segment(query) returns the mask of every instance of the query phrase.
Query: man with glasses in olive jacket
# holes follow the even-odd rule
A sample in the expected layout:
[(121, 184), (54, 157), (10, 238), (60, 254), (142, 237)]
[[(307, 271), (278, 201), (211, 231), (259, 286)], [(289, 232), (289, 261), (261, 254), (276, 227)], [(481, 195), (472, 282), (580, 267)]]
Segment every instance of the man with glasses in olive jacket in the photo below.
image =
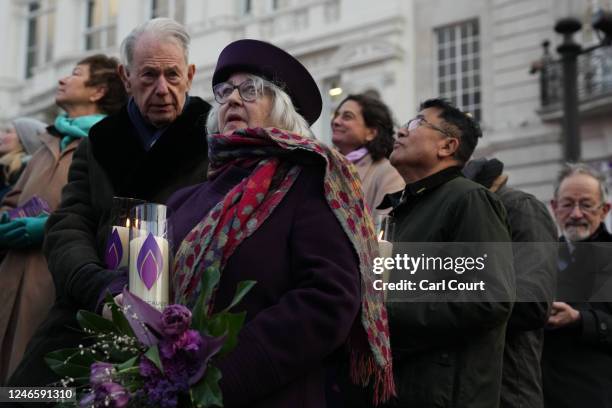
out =
[[(440, 298), (430, 298), (429, 302), (397, 301), (388, 303), (389, 322), (398, 400), (394, 406), (409, 407), (495, 408), (499, 405), (505, 329), (512, 307), (514, 288), (514, 277), (510, 251), (506, 251), (504, 262), (492, 263), (493, 275), (486, 285), (496, 285), (497, 298), (505, 301), (478, 301), (467, 298), (465, 292), (444, 293)], [(463, 177), (461, 170), (473, 152), (482, 131), (471, 116), (462, 112), (445, 100), (432, 99), (422, 103), (418, 116), (400, 129), (390, 160), (407, 184), (403, 192), (387, 196), (380, 207), (393, 206), (391, 214), (395, 219), (394, 242), (399, 243), (447, 243), (458, 242), (507, 243), (511, 241), (504, 208), (498, 198), (482, 186)], [(422, 270), (412, 276), (427, 277)]]

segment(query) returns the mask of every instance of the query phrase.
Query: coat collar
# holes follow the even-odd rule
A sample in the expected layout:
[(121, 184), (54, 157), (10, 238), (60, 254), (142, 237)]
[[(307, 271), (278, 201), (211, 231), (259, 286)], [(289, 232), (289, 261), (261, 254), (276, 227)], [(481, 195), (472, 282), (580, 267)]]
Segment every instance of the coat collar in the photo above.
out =
[(78, 146), (82, 139), (76, 139), (69, 143), (64, 150), (60, 151), (60, 142), (63, 137), (56, 128), (52, 124), (46, 128), (46, 132), (41, 135), (41, 140), (46, 147), (50, 152), (57, 162), (61, 157), (65, 155), (73, 152)]
[(164, 132), (148, 152), (144, 149), (136, 130), (129, 117), (126, 105), (116, 114), (109, 116), (94, 126), (90, 131), (89, 141), (91, 145), (92, 154), (107, 174), (118, 193), (127, 193), (136, 181), (136, 175), (158, 180), (167, 173), (180, 166), (185, 161), (196, 157), (205, 159), (207, 151), (205, 124), (210, 105), (199, 97), (191, 97), (190, 103), (183, 112)]
[(416, 182), (407, 184), (404, 190), (389, 194), (386, 195), (377, 209), (382, 210), (392, 207), (395, 208), (408, 201), (422, 196), (439, 186), (458, 177), (463, 177), (460, 166), (453, 166), (442, 170)]
[(373, 163), (372, 156), (368, 153), (365, 154), (365, 155), (355, 162), (353, 162), (353, 165), (359, 169), (370, 169)]
[[(588, 238), (585, 240), (579, 242), (612, 242), (612, 235), (606, 228), (605, 224), (601, 223), (597, 230)], [(559, 242), (568, 242), (564, 235), (559, 238)]]

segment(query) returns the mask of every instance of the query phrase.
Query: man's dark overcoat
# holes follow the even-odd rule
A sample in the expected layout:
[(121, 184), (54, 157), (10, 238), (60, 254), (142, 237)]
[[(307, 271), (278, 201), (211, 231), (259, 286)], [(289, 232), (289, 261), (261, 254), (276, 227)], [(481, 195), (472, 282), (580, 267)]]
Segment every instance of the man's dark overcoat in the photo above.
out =
[(99, 304), (100, 293), (123, 273), (105, 268), (103, 255), (110, 230), (112, 197), (117, 196), (137, 198), (152, 202), (164, 203), (177, 189), (205, 181), (208, 162), (205, 124), (210, 105), (198, 97), (190, 97), (190, 101), (176, 120), (170, 124), (149, 151), (145, 150), (125, 107), (119, 112), (106, 118), (91, 129), (89, 138), (83, 141), (74, 155), (67, 184), (62, 193), (62, 204), (50, 217), (46, 226), (44, 249), (56, 289), (56, 302), (28, 345), (25, 358), (9, 380), (9, 384), (17, 386), (46, 385), (58, 377), (48, 368), (43, 359), (48, 352), (64, 348), (75, 347), (83, 341), (75, 316), (79, 309), (95, 311)]

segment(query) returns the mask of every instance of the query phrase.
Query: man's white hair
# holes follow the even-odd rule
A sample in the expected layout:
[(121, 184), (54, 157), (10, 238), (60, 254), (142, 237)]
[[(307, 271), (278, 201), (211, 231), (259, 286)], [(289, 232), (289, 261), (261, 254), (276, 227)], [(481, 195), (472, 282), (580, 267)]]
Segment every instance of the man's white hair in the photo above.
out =
[(133, 29), (121, 43), (120, 50), (122, 63), (129, 69), (133, 61), (134, 51), (139, 38), (144, 34), (151, 34), (161, 40), (167, 40), (176, 42), (180, 46), (183, 51), (185, 63), (188, 64), (190, 37), (183, 25), (169, 18), (156, 18), (147, 21)]

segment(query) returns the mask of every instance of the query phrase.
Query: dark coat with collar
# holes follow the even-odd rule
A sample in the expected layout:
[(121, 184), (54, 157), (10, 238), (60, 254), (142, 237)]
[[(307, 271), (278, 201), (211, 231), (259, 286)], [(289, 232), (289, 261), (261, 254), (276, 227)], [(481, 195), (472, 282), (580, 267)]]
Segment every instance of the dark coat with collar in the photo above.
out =
[(56, 376), (46, 367), (43, 358), (47, 353), (58, 349), (77, 346), (82, 340), (75, 317), (78, 309), (95, 310), (100, 293), (122, 272), (105, 269), (103, 253), (110, 228), (110, 216), (113, 196), (124, 196), (162, 203), (176, 190), (205, 180), (208, 162), (205, 122), (210, 105), (198, 97), (191, 97), (191, 101), (180, 116), (170, 125), (149, 151), (145, 151), (125, 107), (119, 112), (106, 118), (91, 129), (89, 139), (82, 142), (74, 155), (66, 186), (63, 191), (61, 205), (50, 217), (46, 226), (44, 249), (56, 289), (56, 303), (26, 349), (26, 357), (9, 380), (9, 384), (26, 386), (43, 385), (55, 380)]
[(544, 336), (543, 328), (546, 323), (553, 298), (556, 281), (557, 246), (556, 242), (557, 232), (556, 227), (545, 205), (530, 194), (504, 186), (496, 192), (507, 211), (513, 244), (514, 267), (516, 275), (517, 299), (507, 326), (502, 383), (501, 408), (541, 408), (543, 404), (542, 380), (540, 363)]
[(578, 408), (587, 407), (608, 408), (612, 407), (612, 246), (612, 236), (603, 225), (586, 241), (574, 243), (575, 250), (571, 253), (563, 236), (559, 249), (559, 263), (557, 300), (567, 302), (580, 312), (581, 319), (576, 325), (545, 331), (542, 368), (545, 408)]
[[(466, 301), (461, 292), (450, 302), (389, 302), (388, 308), (395, 377), (399, 399), (397, 407), (413, 407), (494, 408), (499, 406), (505, 330), (512, 306), (511, 302)], [(451, 167), (406, 187), (402, 198), (391, 213), (396, 223), (394, 238), (397, 246), (399, 242), (510, 242), (505, 210), (497, 197), (482, 186), (464, 178), (457, 167)], [(486, 284), (496, 288), (504, 299), (512, 299), (514, 291), (514, 276), (509, 245), (502, 262), (488, 265), (494, 273)]]
[[(293, 407), (312, 408), (325, 406), (325, 367), (331, 364), (330, 357), (342, 357), (339, 351), (359, 315), (361, 300), (359, 264), (358, 256), (324, 196), (322, 166), (305, 165), (290, 190), (262, 225), (239, 245), (227, 261), (215, 297), (215, 310), (219, 311), (231, 302), (236, 287), (241, 280), (250, 279), (258, 282), (234, 310), (246, 312), (246, 322), (240, 333), (237, 347), (218, 363), (222, 378), (220, 386), (223, 393), (224, 407), (275, 408)], [(230, 169), (211, 182), (182, 190), (173, 196), (169, 204), (173, 211), (172, 219), (178, 239), (182, 239), (231, 188), (241, 180), (239, 169)]]

